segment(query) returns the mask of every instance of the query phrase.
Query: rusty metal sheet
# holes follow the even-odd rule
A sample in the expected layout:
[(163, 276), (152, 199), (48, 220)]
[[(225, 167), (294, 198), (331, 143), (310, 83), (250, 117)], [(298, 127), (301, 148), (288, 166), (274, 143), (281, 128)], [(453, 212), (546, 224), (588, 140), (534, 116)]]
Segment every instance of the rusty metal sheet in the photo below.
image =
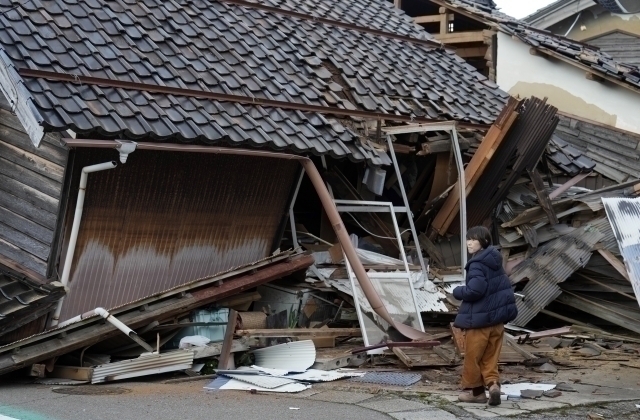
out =
[[(70, 291), (64, 305), (61, 321), (99, 306), (111, 308), (180, 284), (264, 258), (270, 253), (285, 211), (298, 166), (297, 162), (277, 161), (268, 158), (160, 152), (143, 150), (131, 154), (126, 164), (118, 166), (115, 170), (92, 174), (89, 178), (82, 222), (69, 283)], [(74, 164), (74, 179), (71, 184), (72, 196), (67, 217), (67, 227), (71, 224), (77, 191), (79, 172), (83, 166), (113, 159), (114, 152), (107, 150), (77, 150)]]

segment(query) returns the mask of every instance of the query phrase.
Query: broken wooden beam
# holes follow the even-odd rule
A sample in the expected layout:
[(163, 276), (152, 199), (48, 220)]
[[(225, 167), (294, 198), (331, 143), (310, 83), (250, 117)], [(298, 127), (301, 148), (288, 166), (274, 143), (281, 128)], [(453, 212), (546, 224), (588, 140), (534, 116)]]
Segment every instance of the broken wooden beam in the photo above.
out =
[(524, 334), (514, 337), (518, 342), (527, 339), (533, 339), (531, 340), (538, 339), (548, 337), (552, 337), (560, 335), (570, 334), (572, 331), (571, 327), (567, 326), (569, 327), (564, 327), (537, 332)]
[(228, 322), (226, 327), (224, 339), (220, 354), (218, 368), (221, 369), (234, 369), (235, 365), (231, 356), (231, 351), (233, 343), (233, 337), (235, 329), (237, 325), (237, 311), (230, 309), (228, 316)]
[(552, 225), (558, 224), (559, 222), (558, 218), (554, 210), (550, 200), (549, 196), (546, 191), (543, 180), (536, 168), (527, 171), (532, 181), (532, 183), (538, 198), (538, 202), (547, 216), (550, 223)]
[(362, 332), (360, 328), (327, 328), (313, 329), (301, 328), (289, 329), (285, 328), (283, 329), (261, 329), (239, 330), (234, 333), (238, 336), (259, 337), (344, 337), (362, 337)]
[[(482, 174), (518, 116), (517, 109), (520, 103), (519, 101), (511, 97), (494, 124), (490, 128), (464, 172), (465, 180), (465, 190), (467, 197)], [(438, 235), (444, 235), (458, 214), (460, 197), (459, 190), (459, 186), (456, 184), (432, 223), (431, 231), (429, 236), (432, 240)]]

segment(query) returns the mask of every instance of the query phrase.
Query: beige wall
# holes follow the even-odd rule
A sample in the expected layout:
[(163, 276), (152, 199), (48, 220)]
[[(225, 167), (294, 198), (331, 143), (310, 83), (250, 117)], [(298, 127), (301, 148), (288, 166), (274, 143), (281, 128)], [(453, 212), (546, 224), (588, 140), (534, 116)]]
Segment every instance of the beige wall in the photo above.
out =
[(640, 134), (640, 95), (628, 89), (609, 82), (602, 83), (589, 80), (585, 77), (585, 71), (565, 62), (543, 56), (531, 55), (529, 46), (517, 39), (512, 39), (508, 34), (498, 33), (497, 84), (512, 95), (545, 97), (549, 97), (549, 102), (564, 112), (601, 123)]

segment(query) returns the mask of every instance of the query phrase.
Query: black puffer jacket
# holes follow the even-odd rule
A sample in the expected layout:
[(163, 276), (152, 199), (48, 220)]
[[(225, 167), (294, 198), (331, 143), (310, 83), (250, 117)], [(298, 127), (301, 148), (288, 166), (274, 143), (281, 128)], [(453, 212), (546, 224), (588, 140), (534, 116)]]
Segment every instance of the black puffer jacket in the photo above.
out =
[(459, 328), (467, 329), (474, 328), (483, 328), (509, 322), (515, 319), (518, 314), (514, 294), (510, 281), (502, 267), (502, 256), (493, 246), (489, 247), (476, 253), (468, 262), (465, 267), (467, 273), (465, 286), (456, 287), (453, 291), (454, 298), (462, 301), (454, 325)]

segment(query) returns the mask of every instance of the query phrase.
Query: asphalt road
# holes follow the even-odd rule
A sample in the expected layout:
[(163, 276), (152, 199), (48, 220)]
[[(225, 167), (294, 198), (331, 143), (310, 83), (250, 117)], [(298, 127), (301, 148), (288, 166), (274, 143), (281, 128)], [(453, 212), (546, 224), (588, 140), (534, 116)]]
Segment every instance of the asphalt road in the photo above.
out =
[(246, 392), (222, 391), (213, 393), (202, 391), (202, 383), (164, 384), (120, 383), (116, 384), (75, 387), (77, 389), (109, 390), (124, 389), (127, 393), (106, 395), (65, 395), (53, 391), (53, 386), (16, 384), (0, 383), (0, 420), (18, 419), (23, 420), (136, 420), (151, 419), (158, 420), (171, 419), (190, 420), (233, 419), (277, 420), (322, 419), (358, 419), (367, 420), (390, 419), (388, 415), (358, 406), (288, 397), (280, 395), (250, 394)]
[[(416, 412), (416, 402), (391, 396), (332, 391), (322, 394), (330, 397), (330, 401), (309, 397), (298, 397), (280, 394), (253, 394), (237, 391), (205, 392), (202, 387), (207, 383), (202, 380), (177, 384), (167, 384), (160, 382), (122, 382), (101, 385), (65, 386), (28, 384), (2, 378), (0, 382), (0, 420), (147, 420), (173, 420), (227, 419), (240, 420), (292, 420), (323, 419), (376, 420), (381, 419), (434, 420), (471, 419), (478, 418), (457, 406), (436, 404), (425, 411)], [(599, 414), (605, 419), (640, 419), (640, 411), (636, 407), (638, 400), (568, 408), (528, 414), (518, 414), (517, 419), (540, 420), (550, 418), (565, 420), (582, 420)], [(383, 413), (382, 406), (393, 407), (391, 415)], [(494, 417), (495, 420), (507, 420), (515, 417)], [(393, 401), (380, 401), (390, 398), (397, 398)], [(362, 407), (358, 403), (372, 407)], [(406, 410), (405, 414), (396, 412)]]

